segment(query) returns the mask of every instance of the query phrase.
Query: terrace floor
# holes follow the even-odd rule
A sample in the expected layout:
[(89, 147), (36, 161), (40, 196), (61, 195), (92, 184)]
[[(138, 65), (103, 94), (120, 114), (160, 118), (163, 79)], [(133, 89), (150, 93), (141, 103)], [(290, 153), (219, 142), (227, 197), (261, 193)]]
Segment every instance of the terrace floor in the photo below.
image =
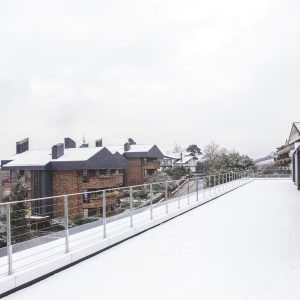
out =
[(244, 186), (140, 235), (27, 288), (5, 297), (9, 300), (28, 299), (34, 300), (73, 299), (90, 299), (95, 298), (112, 299), (204, 299), (241, 300), (245, 299), (266, 300), (271, 299), (300, 300), (300, 194), (290, 180), (256, 180)]

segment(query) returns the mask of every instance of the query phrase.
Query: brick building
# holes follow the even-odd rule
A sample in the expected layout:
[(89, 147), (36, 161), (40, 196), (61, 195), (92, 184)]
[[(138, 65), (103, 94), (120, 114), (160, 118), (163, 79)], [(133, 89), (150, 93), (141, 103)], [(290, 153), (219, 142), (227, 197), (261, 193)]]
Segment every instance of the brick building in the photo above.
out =
[[(90, 216), (102, 210), (102, 198), (97, 191), (125, 186), (144, 184), (147, 177), (155, 174), (160, 167), (160, 161), (164, 156), (156, 145), (138, 145), (131, 139), (122, 146), (114, 146), (102, 147), (102, 140), (96, 140), (96, 147), (90, 147), (86, 143), (77, 148), (75, 142), (69, 138), (65, 138), (64, 144), (61, 143), (53, 146), (51, 150), (29, 150), (29, 139), (24, 140), (16, 143), (16, 154), (1, 162), (2, 169), (10, 171), (10, 177), (4, 181), (4, 187), (7, 195), (12, 184), (20, 177), (28, 187), (28, 198), (32, 199), (80, 193), (82, 195), (74, 195), (69, 197), (70, 216), (83, 213)], [(31, 210), (34, 215), (62, 216), (63, 212), (63, 197), (35, 201), (32, 205)], [(113, 211), (116, 199), (107, 197), (107, 212)]]
[(123, 145), (125, 146), (108, 146), (107, 148), (113, 153), (121, 153), (128, 162), (128, 167), (125, 172), (125, 186), (139, 185), (144, 184), (147, 177), (151, 176), (157, 172), (160, 168), (161, 161), (164, 156), (160, 149), (155, 145), (140, 145), (135, 143), (132, 139), (128, 139), (128, 142)]
[[(98, 141), (95, 144), (99, 147), (88, 148), (86, 144), (80, 148), (76, 148), (75, 142), (67, 137), (64, 144), (61, 143), (53, 146), (51, 150), (29, 150), (29, 143), (28, 139), (17, 143), (17, 154), (1, 162), (2, 170), (10, 170), (10, 178), (4, 182), (4, 188), (9, 189), (12, 183), (16, 182), (18, 175), (22, 178), (28, 187), (29, 191), (28, 199), (31, 199), (78, 193), (84, 194), (69, 197), (70, 214), (73, 215), (84, 212), (88, 215), (94, 214), (96, 210), (102, 207), (102, 199), (91, 192), (96, 191), (124, 186), (125, 182), (125, 171), (128, 167), (128, 163), (120, 153), (112, 153)], [(36, 201), (31, 207), (34, 214), (40, 215), (59, 216), (63, 214), (63, 198), (51, 198), (44, 200)], [(113, 208), (113, 203), (108, 202), (108, 210)]]

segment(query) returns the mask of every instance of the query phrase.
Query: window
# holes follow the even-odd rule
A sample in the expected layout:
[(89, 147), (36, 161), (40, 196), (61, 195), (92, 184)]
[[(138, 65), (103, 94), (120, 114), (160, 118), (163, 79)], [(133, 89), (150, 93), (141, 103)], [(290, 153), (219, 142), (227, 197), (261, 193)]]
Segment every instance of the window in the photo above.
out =
[(96, 176), (106, 176), (108, 171), (107, 169), (99, 169), (98, 171), (97, 169), (97, 173), (98, 175)]
[(92, 209), (88, 209), (88, 217), (95, 216), (97, 215), (97, 209), (95, 208), (90, 208)]
[(82, 193), (83, 199), (83, 203), (90, 203), (90, 195), (87, 190), (83, 190), (83, 195)]
[(143, 161), (144, 161), (144, 165), (146, 165), (148, 163), (148, 159), (146, 158), (144, 158)]
[(84, 183), (88, 183), (88, 174), (87, 170), (83, 170), (82, 181)]

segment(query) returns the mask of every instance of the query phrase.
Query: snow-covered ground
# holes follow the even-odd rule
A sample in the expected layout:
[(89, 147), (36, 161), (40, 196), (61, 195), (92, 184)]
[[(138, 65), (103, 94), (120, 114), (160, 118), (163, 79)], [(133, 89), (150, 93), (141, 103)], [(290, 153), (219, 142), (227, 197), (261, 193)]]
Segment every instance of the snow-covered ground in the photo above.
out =
[(90, 299), (94, 298), (111, 299), (215, 299), (241, 300), (246, 299), (265, 300), (272, 299), (293, 300), (300, 299), (300, 194), (290, 180), (257, 180), (140, 235), (23, 290), (8, 296), (6, 300), (31, 299)]

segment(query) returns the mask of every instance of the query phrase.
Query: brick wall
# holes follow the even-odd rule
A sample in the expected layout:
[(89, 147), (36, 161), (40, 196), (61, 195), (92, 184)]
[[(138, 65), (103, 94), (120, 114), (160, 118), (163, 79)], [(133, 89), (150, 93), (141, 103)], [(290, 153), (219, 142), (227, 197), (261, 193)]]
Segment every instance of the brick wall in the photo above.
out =
[[(53, 171), (53, 196), (78, 193), (82, 192), (82, 175), (77, 171)], [(69, 213), (70, 217), (71, 217), (82, 212), (83, 206), (82, 195), (77, 195), (75, 196), (71, 196), (68, 198), (69, 204)], [(64, 201), (63, 197), (59, 198), (55, 198), (53, 202), (54, 208), (53, 207), (55, 217), (64, 216)]]
[(136, 185), (140, 185), (145, 183), (144, 172), (146, 169), (148, 175), (153, 175), (160, 167), (160, 162), (158, 161), (151, 161), (144, 164), (144, 159), (142, 158), (128, 158), (129, 164), (129, 168), (125, 173), (125, 178), (126, 176), (125, 182), (127, 186)]
[[(98, 177), (96, 176), (89, 179), (89, 182), (85, 183), (82, 182), (82, 171), (54, 171), (53, 174), (53, 195), (61, 195), (68, 194), (81, 193), (85, 190), (98, 189), (106, 189), (111, 188), (118, 187), (123, 185), (123, 175), (102, 176)], [(84, 209), (89, 208), (98, 208), (102, 207), (102, 199), (91, 199), (90, 203), (83, 203), (83, 195), (75, 195), (69, 197), (69, 211), (70, 219), (78, 214), (82, 214)], [(55, 198), (54, 201), (54, 217), (63, 216), (64, 207), (63, 198)], [(107, 201), (107, 205), (113, 204), (113, 201)]]
[(128, 158), (129, 164), (129, 168), (126, 170), (125, 175), (126, 177), (125, 181), (127, 186), (135, 185), (139, 185), (144, 183), (143, 163), (143, 159), (139, 158)]

